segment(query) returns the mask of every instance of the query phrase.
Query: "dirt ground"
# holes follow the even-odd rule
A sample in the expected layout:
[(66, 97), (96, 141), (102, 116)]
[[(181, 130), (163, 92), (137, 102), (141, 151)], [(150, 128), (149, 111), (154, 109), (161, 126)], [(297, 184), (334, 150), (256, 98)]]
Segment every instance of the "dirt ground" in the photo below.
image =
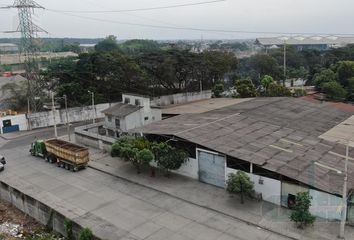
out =
[[(26, 215), (14, 207), (6, 203), (0, 201), (0, 240), (4, 240), (27, 239), (35, 239), (35, 235), (41, 234), (45, 232), (45, 230), (43, 226), (37, 222), (32, 218)], [(12, 229), (14, 234), (13, 235), (17, 235), (16, 237), (8, 233), (8, 229)]]

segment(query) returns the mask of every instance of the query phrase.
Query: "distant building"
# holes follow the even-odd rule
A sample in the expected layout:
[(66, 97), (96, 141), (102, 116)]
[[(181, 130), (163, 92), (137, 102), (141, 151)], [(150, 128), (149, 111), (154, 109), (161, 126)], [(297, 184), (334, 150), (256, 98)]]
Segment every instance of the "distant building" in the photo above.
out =
[(7, 52), (5, 53), (14, 52), (18, 52), (19, 50), (18, 46), (16, 44), (8, 43), (0, 43), (0, 52)]
[(80, 44), (79, 47), (81, 50), (81, 52), (86, 53), (87, 53), (94, 50), (94, 48), (96, 44)]
[(268, 38), (260, 38), (256, 39), (256, 44), (262, 47), (267, 50), (272, 49), (280, 48), (284, 47), (284, 44), (295, 47), (298, 51), (309, 49), (322, 50), (320, 51), (327, 50), (333, 48), (343, 47), (349, 44), (354, 44), (354, 37), (339, 37), (335, 36), (321, 37), (322, 36), (306, 37), (299, 36), (295, 37), (290, 37)]
[(105, 114), (105, 122), (104, 127), (106, 130), (108, 136), (113, 137), (119, 137), (121, 133), (127, 132), (129, 130), (149, 124), (153, 122), (158, 121), (162, 119), (162, 114), (160, 109), (154, 108), (150, 105), (150, 98), (148, 97), (131, 94), (123, 94), (122, 98), (123, 102), (115, 105), (101, 112)]

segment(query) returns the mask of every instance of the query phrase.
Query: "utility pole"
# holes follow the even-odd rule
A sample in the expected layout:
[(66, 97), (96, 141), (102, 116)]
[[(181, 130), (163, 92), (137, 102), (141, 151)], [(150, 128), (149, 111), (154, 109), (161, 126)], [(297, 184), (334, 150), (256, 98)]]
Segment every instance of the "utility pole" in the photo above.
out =
[(67, 96), (66, 95), (62, 96), (64, 97), (65, 104), (66, 116), (67, 132), (68, 136), (68, 140), (71, 141), (70, 130), (70, 126), (68, 114), (67, 100)]
[(344, 176), (343, 190), (342, 197), (342, 204), (343, 208), (342, 210), (340, 227), (339, 238), (344, 239), (346, 221), (347, 213), (347, 189), (348, 173), (348, 169), (349, 151), (349, 143), (350, 141), (348, 140), (346, 147), (345, 165)]
[(286, 71), (287, 65), (286, 67), (287, 62), (286, 59), (287, 55), (286, 44), (286, 40), (284, 40), (284, 77), (283, 86), (285, 87), (286, 78), (287, 76)]
[(53, 116), (54, 132), (55, 138), (58, 138), (57, 129), (55, 114), (55, 106), (54, 97), (54, 93), (52, 90), (51, 94), (52, 102), (52, 112)]
[(93, 118), (92, 119), (94, 125), (95, 123), (96, 112), (95, 108), (94, 93), (95, 92), (89, 91), (87, 92), (90, 93), (92, 98), (92, 104)]

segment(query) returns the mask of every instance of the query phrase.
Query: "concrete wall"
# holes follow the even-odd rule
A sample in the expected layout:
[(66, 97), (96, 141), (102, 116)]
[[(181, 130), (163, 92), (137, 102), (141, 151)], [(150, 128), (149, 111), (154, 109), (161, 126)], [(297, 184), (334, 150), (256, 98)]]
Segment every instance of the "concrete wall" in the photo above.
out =
[(300, 192), (309, 192), (310, 196), (312, 197), (310, 211), (313, 215), (319, 217), (330, 220), (341, 220), (341, 215), (340, 208), (342, 199), (334, 195), (319, 191), (311, 189), (301, 186), (285, 182), (282, 182), (282, 205), (286, 207), (287, 205), (287, 194), (291, 194), (295, 195)]
[(157, 97), (152, 100), (152, 104), (158, 106), (164, 106), (174, 104), (183, 104), (189, 102), (201, 100), (206, 99), (210, 99), (212, 95), (212, 91), (210, 90), (204, 90), (206, 91), (198, 92), (194, 92), (182, 93), (171, 95)]
[(80, 144), (92, 147), (98, 149), (104, 150), (108, 152), (112, 151), (111, 150), (111, 146), (115, 141), (115, 139), (110, 137), (100, 135), (95, 132), (89, 130), (92, 129), (96, 129), (101, 126), (102, 126), (102, 123), (96, 123), (94, 124), (88, 125), (75, 128), (75, 141)]
[[(191, 158), (189, 158), (189, 160), (181, 166), (181, 168), (175, 171), (171, 171), (177, 174), (181, 175), (195, 179), (199, 179), (198, 171), (199, 167), (198, 168), (198, 163), (197, 159)], [(157, 167), (157, 163), (154, 161), (150, 163), (151, 166), (156, 167)]]
[(310, 211), (313, 215), (326, 219), (330, 219), (341, 220), (341, 213), (340, 208), (342, 201), (342, 199), (336, 196), (326, 193), (310, 189), (310, 196), (312, 196), (311, 206)]
[[(13, 205), (24, 213), (27, 214), (45, 226), (65, 236), (66, 236), (66, 229), (64, 223), (65, 219), (71, 217), (67, 216), (64, 216), (64, 214), (60, 212), (55, 210), (45, 203), (43, 203), (33, 197), (21, 192), (5, 183), (0, 182), (0, 198), (1, 200)], [(73, 233), (75, 238), (77, 239), (79, 234), (83, 227), (78, 224), (74, 222), (73, 225)], [(100, 238), (94, 237), (95, 240)]]
[[(97, 119), (104, 118), (104, 114), (100, 112), (108, 108), (110, 104), (106, 103), (107, 104), (99, 104), (95, 106), (95, 110), (92, 110), (92, 107), (69, 108), (68, 111), (69, 122), (77, 122), (90, 120), (94, 117)], [(30, 124), (32, 129), (47, 127), (54, 125), (53, 114), (52, 110), (45, 112), (40, 112), (29, 115)], [(4, 127), (3, 126), (3, 120), (11, 120), (13, 125), (18, 124), (20, 125), (20, 131), (29, 130), (28, 121), (26, 114), (22, 114), (14, 116), (7, 116), (0, 118), (0, 128)], [(66, 124), (66, 113), (65, 109), (55, 110), (55, 120), (57, 124)]]
[[(281, 182), (270, 178), (262, 177), (258, 175), (247, 173), (246, 173), (254, 183), (254, 188), (257, 193), (261, 193), (262, 195), (263, 200), (277, 205), (280, 206), (281, 202)], [(226, 167), (225, 174), (225, 181), (227, 180), (230, 173), (234, 173), (236, 174), (238, 170), (233, 169), (229, 168)], [(263, 184), (260, 183), (260, 177), (262, 181), (263, 179)]]

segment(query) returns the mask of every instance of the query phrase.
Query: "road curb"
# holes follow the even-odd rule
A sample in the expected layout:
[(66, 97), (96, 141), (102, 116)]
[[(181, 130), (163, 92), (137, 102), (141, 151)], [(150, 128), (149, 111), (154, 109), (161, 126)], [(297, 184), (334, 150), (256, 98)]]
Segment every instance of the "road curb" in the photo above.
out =
[(245, 223), (248, 225), (260, 228), (274, 234), (294, 240), (299, 240), (302, 238), (297, 238), (293, 236), (290, 236), (272, 229), (244, 219), (235, 216), (204, 205), (193, 202), (180, 197), (163, 191), (157, 188), (152, 187), (126, 178), (101, 169), (100, 168), (89, 165), (88, 167), (95, 170), (109, 175), (115, 177), (133, 184), (147, 188), (177, 199), (196, 206), (204, 208), (217, 213), (237, 220)]

